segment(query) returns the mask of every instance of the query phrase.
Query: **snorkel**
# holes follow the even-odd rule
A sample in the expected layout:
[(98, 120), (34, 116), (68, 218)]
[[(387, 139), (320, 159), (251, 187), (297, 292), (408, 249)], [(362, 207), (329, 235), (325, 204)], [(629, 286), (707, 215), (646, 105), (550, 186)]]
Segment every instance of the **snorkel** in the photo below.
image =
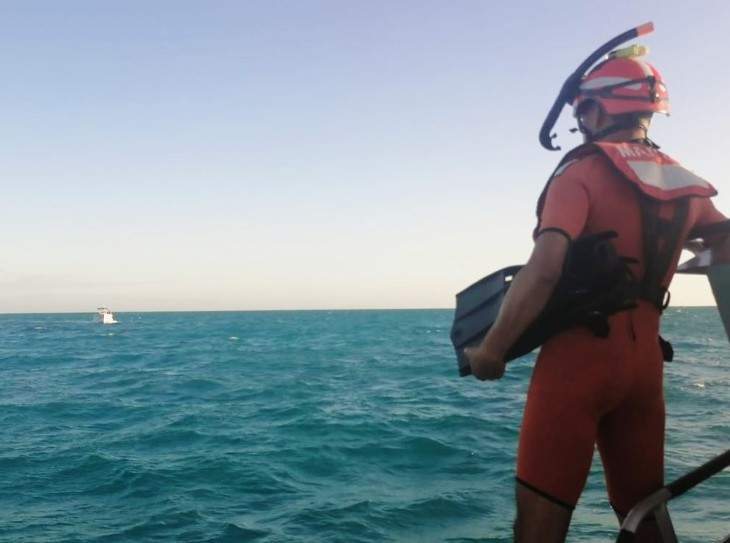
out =
[(566, 79), (539, 132), (539, 139), (542, 146), (548, 150), (554, 151), (561, 150), (561, 146), (554, 146), (552, 140), (558, 135), (552, 132), (565, 104), (571, 104), (578, 94), (580, 83), (585, 74), (595, 63), (614, 49), (628, 41), (653, 32), (654, 27), (652, 22), (648, 22), (625, 32), (611, 39), (596, 50)]

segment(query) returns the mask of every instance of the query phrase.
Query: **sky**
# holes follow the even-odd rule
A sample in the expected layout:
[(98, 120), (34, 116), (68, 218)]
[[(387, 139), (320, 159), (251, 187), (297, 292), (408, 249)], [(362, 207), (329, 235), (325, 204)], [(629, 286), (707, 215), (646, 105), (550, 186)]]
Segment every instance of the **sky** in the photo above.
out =
[[(668, 82), (673, 114), (655, 121), (652, 134), (663, 150), (718, 187), (717, 208), (730, 212), (728, 164), (730, 113), (727, 106), (730, 3), (725, 1), (677, 2), (626, 1), (599, 7), (591, 2), (521, 2), (401, 0), (356, 2), (302, 0), (65, 2), (24, 0), (3, 2), (0, 23), (1, 104), (0, 209), (4, 234), (0, 273), (0, 312), (94, 311), (101, 304), (123, 311), (391, 308), (453, 307), (455, 292), (500, 267), (525, 262), (531, 251), (535, 201), (561, 154), (541, 149), (536, 133), (565, 78), (594, 48), (621, 32), (651, 19), (657, 32), (641, 40)], [(710, 305), (713, 297), (704, 277), (679, 277), (673, 282), (673, 305)], [(564, 151), (579, 143), (567, 107), (557, 128)]]

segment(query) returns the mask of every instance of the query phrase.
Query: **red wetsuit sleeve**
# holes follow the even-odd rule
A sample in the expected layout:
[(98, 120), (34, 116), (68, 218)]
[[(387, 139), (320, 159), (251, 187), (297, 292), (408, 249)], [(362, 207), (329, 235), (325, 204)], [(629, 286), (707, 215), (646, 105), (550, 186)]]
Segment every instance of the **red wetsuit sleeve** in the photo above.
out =
[(589, 194), (578, 173), (579, 168), (574, 166), (552, 180), (546, 196), (545, 203), (540, 218), (539, 228), (535, 237), (548, 230), (559, 231), (565, 234), (572, 240), (580, 236), (585, 226), (589, 214), (590, 202)]
[[(701, 227), (723, 222), (727, 220), (727, 217), (717, 209), (709, 198), (703, 198), (699, 200), (698, 208), (699, 207), (692, 229), (693, 230), (701, 229)], [(709, 236), (702, 236), (699, 230), (698, 233), (701, 237), (705, 238), (705, 242), (709, 242), (711, 243), (727, 235), (728, 234), (717, 234)]]
[(694, 227), (704, 226), (725, 221), (728, 218), (722, 213), (716, 209), (712, 201), (708, 198), (702, 198), (700, 204), (700, 209)]

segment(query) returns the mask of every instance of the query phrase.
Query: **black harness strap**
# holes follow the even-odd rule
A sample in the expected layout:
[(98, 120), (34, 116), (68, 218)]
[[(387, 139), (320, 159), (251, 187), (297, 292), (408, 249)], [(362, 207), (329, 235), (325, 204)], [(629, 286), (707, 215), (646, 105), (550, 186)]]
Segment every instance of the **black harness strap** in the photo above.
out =
[(668, 289), (663, 283), (672, 263), (680, 242), (680, 237), (688, 217), (689, 207), (689, 198), (683, 198), (676, 201), (674, 212), (671, 219), (662, 219), (659, 214), (660, 208), (660, 202), (643, 196), (641, 204), (644, 268), (644, 275), (639, 286), (639, 297), (652, 303), (660, 310), (665, 309), (668, 304)]

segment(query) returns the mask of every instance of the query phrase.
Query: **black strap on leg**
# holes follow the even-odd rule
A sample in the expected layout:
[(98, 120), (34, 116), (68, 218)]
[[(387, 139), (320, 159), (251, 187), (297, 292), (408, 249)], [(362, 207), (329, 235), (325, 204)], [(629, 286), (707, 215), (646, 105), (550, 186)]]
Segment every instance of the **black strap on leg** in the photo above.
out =
[(543, 491), (536, 487), (517, 477), (516, 478), (516, 482), (523, 486), (525, 488), (544, 498), (549, 501), (566, 509), (572, 512), (575, 508), (575, 505), (572, 505), (553, 496), (547, 492)]

